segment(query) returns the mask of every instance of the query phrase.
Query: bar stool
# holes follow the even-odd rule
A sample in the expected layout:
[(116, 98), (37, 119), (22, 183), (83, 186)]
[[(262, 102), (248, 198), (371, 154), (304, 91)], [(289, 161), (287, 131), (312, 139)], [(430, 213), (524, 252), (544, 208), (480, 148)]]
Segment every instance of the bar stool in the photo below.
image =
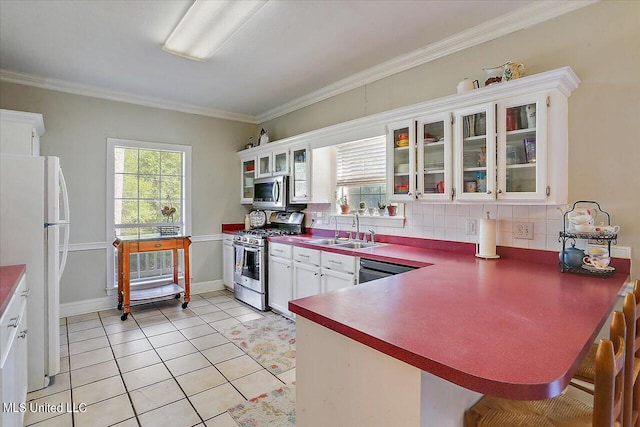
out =
[[(623, 427), (640, 427), (639, 415), (640, 411), (640, 384), (637, 380), (640, 372), (640, 327), (639, 323), (640, 317), (640, 280), (636, 280), (633, 292), (625, 295), (623, 305), (626, 327), (626, 352)], [(595, 350), (598, 346), (594, 344), (578, 369), (574, 379), (593, 384), (595, 379), (594, 375), (595, 367)], [(580, 385), (572, 380), (571, 385), (592, 395), (594, 390)]]
[(465, 413), (465, 423), (466, 427), (545, 426), (586, 426), (601, 427), (622, 426), (623, 398), (625, 359), (625, 339), (626, 328), (623, 313), (616, 311), (613, 316), (611, 327), (611, 340), (602, 339), (598, 345), (596, 356), (594, 399), (593, 408), (564, 394), (551, 399), (532, 401), (519, 401), (485, 396)]

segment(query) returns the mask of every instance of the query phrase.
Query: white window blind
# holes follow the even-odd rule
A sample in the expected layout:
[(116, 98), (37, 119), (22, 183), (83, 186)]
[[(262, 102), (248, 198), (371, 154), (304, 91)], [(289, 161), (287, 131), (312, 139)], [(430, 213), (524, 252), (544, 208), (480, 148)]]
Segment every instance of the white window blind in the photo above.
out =
[(386, 140), (385, 136), (376, 137), (348, 143), (337, 146), (337, 186), (372, 185), (378, 185), (386, 183)]

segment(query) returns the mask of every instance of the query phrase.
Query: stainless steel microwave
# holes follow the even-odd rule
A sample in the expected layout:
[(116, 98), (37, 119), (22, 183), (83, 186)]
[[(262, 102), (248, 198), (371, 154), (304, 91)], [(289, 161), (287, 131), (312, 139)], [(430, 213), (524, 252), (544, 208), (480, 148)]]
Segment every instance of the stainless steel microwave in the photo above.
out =
[(300, 209), (303, 205), (292, 205), (289, 203), (288, 182), (289, 176), (275, 176), (277, 177), (260, 178), (254, 180), (254, 192), (253, 207), (257, 209), (278, 211), (295, 210)]

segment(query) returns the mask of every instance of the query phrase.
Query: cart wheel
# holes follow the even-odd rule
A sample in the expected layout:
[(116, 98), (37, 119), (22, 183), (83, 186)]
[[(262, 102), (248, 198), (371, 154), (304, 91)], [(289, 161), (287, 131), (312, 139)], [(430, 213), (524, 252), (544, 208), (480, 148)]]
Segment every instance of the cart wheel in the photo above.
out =
[(183, 302), (182, 307), (184, 309), (186, 309), (188, 305), (188, 302)]
[(123, 321), (127, 320), (128, 314), (129, 313), (125, 313), (121, 315), (121, 320)]
[(175, 295), (175, 299), (178, 299), (182, 296), (180, 295), (182, 294), (178, 293)]
[(117, 309), (120, 310), (122, 310), (123, 306), (123, 305), (122, 303), (118, 303)]

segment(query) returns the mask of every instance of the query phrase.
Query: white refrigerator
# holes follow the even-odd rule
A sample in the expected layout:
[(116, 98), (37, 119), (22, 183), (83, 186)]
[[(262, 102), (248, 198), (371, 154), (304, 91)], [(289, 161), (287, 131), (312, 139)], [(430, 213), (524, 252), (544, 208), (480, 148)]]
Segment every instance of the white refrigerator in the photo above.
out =
[(42, 389), (48, 385), (52, 377), (60, 371), (60, 310), (59, 293), (60, 279), (67, 259), (69, 236), (69, 206), (66, 186), (58, 158), (0, 154), (0, 265), (26, 264), (26, 284), (29, 291), (27, 299), (27, 313), (28, 391)]

